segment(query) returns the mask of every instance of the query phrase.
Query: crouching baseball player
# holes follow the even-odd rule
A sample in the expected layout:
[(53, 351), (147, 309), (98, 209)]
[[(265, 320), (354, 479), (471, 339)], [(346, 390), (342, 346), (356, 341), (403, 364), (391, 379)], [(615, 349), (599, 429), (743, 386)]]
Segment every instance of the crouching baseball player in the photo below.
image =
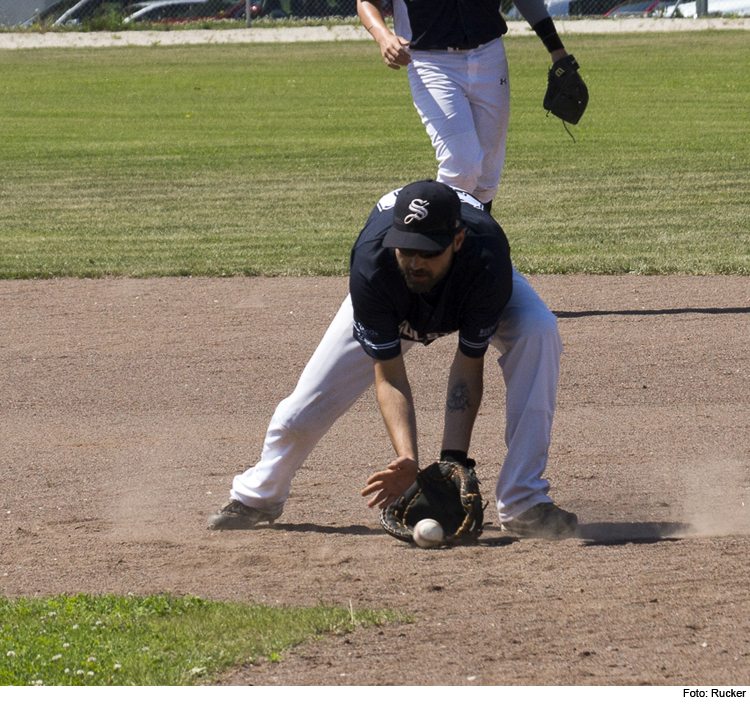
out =
[(496, 504), (503, 529), (517, 536), (556, 539), (572, 536), (577, 526), (576, 516), (557, 507), (548, 496), (549, 482), (544, 478), (554, 412), (562, 346), (555, 317), (525, 279), (512, 267), (506, 234), (475, 197), (430, 179), (412, 184), (385, 195), (372, 211), (351, 252), (350, 292), (303, 372), (293, 393), (279, 404), (271, 420), (258, 464), (234, 478), (229, 503), (207, 521), (210, 529), (248, 528), (280, 518), (295, 473), (333, 423), (346, 412), (374, 381), (382, 415), (397, 456), (384, 469), (371, 475), (362, 491), (370, 507), (387, 508), (413, 485), (420, 471), (415, 409), (402, 355), (418, 341), (426, 345), (449, 333), (458, 332), (458, 345), (448, 379), (441, 461), (467, 465), (473, 427), (482, 396), (484, 357), (490, 345), (497, 352), (506, 387), (505, 459), (497, 481)]

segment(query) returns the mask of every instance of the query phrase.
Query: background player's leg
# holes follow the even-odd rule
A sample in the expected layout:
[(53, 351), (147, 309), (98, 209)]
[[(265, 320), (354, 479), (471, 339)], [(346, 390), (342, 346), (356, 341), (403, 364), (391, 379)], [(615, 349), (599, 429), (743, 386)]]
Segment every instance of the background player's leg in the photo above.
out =
[(471, 107), (476, 134), (482, 153), (480, 171), (476, 178), (476, 186), (473, 195), (484, 204), (493, 199), (497, 192), (505, 159), (507, 133), (510, 115), (510, 92), (508, 66), (502, 38), (498, 38), (484, 47), (468, 52), (469, 73), (472, 79), (468, 86), (468, 97)]
[(503, 313), (500, 325), (492, 344), (503, 353), (498, 362), (502, 369), (506, 387), (506, 423), (505, 436), (507, 452), (498, 480), (496, 492), (498, 511), (501, 522), (510, 520), (538, 503), (552, 501), (547, 495), (549, 484), (543, 476), (547, 463), (551, 431), (555, 408), (562, 342), (557, 327), (557, 320), (525, 278), (514, 270), (513, 294)]
[(466, 53), (435, 53), (412, 51), (412, 61), (407, 68), (414, 104), (426, 129), (436, 153), (438, 164), (437, 180), (451, 186), (474, 194), (482, 168), (482, 149), (478, 140), (471, 108), (467, 95)]

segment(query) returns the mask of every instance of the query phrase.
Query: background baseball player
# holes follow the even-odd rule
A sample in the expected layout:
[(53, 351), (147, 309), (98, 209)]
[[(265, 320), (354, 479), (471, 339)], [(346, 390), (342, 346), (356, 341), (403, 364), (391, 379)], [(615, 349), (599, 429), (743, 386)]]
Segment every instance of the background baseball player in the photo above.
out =
[(474, 422), (482, 396), (484, 356), (490, 345), (497, 350), (507, 389), (505, 435), (507, 454), (497, 481), (496, 500), (501, 524), (513, 534), (557, 539), (573, 534), (578, 519), (554, 505), (548, 495), (549, 485), (543, 475), (546, 468), (562, 347), (555, 318), (528, 283), (512, 266), (507, 238), (476, 198), (438, 182), (424, 180), (385, 195), (373, 210), (352, 250), (349, 294), (306, 367), (293, 393), (278, 405), (269, 425), (259, 463), (233, 479), (229, 503), (208, 521), (211, 529), (249, 528), (263, 521), (272, 522), (280, 516), (296, 471), (337, 418), (344, 414), (374, 381), (381, 411), (397, 456), (385, 468), (371, 475), (361, 495), (369, 497), (368, 505), (384, 508), (396, 500), (414, 481), (419, 470), (416, 415), (402, 354), (417, 341), (426, 345), (444, 335), (458, 331), (458, 346), (449, 375), (441, 458), (466, 464)]
[[(504, 163), (510, 110), (510, 93), (508, 69), (502, 36), (509, 29), (500, 12), (500, 0), (393, 0), (394, 33), (385, 24), (382, 13), (382, 0), (358, 0), (358, 13), (364, 26), (378, 43), (384, 60), (389, 67), (396, 69), (406, 65), (414, 103), (435, 149), (438, 166), (437, 180), (473, 195), (489, 209), (497, 191)], [(553, 63), (543, 107), (576, 124), (588, 101), (587, 91), (577, 72), (578, 65), (566, 51), (542, 0), (516, 0), (514, 4), (546, 46)], [(575, 83), (573, 96), (563, 101), (555, 101), (556, 95), (565, 88), (554, 86), (563, 81)], [(563, 105), (564, 112), (557, 112), (557, 105)]]

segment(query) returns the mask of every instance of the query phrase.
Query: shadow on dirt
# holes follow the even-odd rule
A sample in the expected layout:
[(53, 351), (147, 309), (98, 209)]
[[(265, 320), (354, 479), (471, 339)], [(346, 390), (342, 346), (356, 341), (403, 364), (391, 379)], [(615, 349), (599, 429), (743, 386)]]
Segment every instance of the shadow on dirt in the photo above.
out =
[[(679, 540), (692, 534), (693, 530), (689, 524), (676, 522), (637, 522), (629, 523), (599, 522), (579, 525), (576, 538), (585, 541), (586, 546), (657, 542), (668, 540)], [(340, 526), (328, 526), (311, 523), (277, 523), (256, 527), (260, 529), (265, 528), (290, 532), (355, 535), (362, 536), (380, 536), (385, 534), (381, 529), (362, 525)], [(453, 547), (467, 546), (494, 547), (507, 546), (517, 542), (519, 538), (507, 535), (487, 538), (488, 531), (502, 532), (498, 526), (485, 527), (485, 536), (476, 541), (452, 543)]]
[[(290, 532), (307, 532), (327, 534), (341, 534), (365, 536), (375, 536), (386, 535), (381, 528), (371, 528), (363, 525), (341, 526), (327, 526), (310, 523), (291, 524), (287, 523), (277, 523), (273, 524), (255, 526), (259, 530), (265, 528)], [(507, 536), (483, 538), (477, 541), (470, 540), (451, 543), (451, 547), (493, 547), (510, 545), (518, 540), (518, 538)], [(500, 533), (500, 528), (496, 526), (489, 526), (484, 532), (496, 530)]]
[(336, 534), (359, 535), (370, 536), (383, 534), (383, 530), (360, 525), (344, 526), (326, 526), (310, 523), (306, 523), (292, 524), (284, 523), (282, 524), (274, 524), (267, 527), (277, 530), (281, 530), (291, 532), (311, 532), (327, 534)]
[(556, 316), (560, 319), (568, 319), (586, 317), (610, 315), (636, 316), (649, 315), (656, 315), (660, 316), (692, 313), (701, 314), (741, 314), (750, 313), (750, 307), (723, 307), (719, 308), (682, 308), (660, 309), (640, 309), (606, 310), (565, 311), (557, 310), (553, 311)]
[(577, 537), (588, 542), (584, 545), (609, 545), (631, 543), (635, 542), (642, 543), (657, 542), (667, 540), (678, 540), (691, 534), (691, 526), (684, 523), (658, 522), (623, 523), (602, 522), (579, 525)]

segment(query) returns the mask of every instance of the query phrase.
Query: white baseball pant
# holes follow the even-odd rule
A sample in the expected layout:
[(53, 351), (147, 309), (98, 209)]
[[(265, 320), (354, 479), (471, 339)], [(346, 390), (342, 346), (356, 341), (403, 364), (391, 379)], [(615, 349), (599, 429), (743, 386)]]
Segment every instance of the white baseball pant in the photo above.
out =
[(510, 111), (510, 93), (508, 67), (502, 38), (498, 38), (474, 50), (462, 51), (439, 50), (427, 51), (410, 50), (412, 60), (407, 69), (414, 104), (430, 137), (439, 164), (437, 180), (468, 192), (485, 204), (496, 195), (504, 163)]
[[(538, 503), (552, 501), (547, 495), (549, 484), (544, 478), (555, 406), (562, 344), (555, 317), (523, 276), (514, 269), (512, 295), (491, 345), (501, 353), (498, 359), (506, 385), (506, 415), (505, 438), (507, 453), (498, 478), (496, 494), (498, 512), (501, 522), (509, 520)], [(230, 496), (253, 508), (282, 503), (288, 498), (293, 477), (320, 439), (374, 382), (373, 362), (353, 336), (353, 315), (351, 299), (348, 295), (304, 370), (293, 393), (278, 405), (269, 425), (260, 460), (255, 466), (234, 478)], [(414, 343), (402, 340), (402, 349), (406, 352)]]

